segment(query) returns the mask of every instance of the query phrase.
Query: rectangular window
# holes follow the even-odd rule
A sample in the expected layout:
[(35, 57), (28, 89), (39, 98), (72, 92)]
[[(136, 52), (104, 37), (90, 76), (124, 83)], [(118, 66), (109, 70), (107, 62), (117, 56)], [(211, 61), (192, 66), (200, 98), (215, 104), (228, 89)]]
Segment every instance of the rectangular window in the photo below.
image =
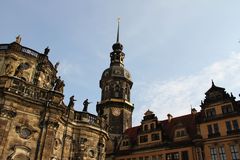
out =
[(185, 136), (186, 134), (185, 130), (181, 130), (181, 136)]
[(166, 160), (172, 160), (172, 155), (170, 154), (166, 154)]
[(219, 133), (219, 129), (218, 124), (213, 124), (214, 128), (214, 133)]
[(230, 104), (226, 105), (223, 105), (222, 108), (222, 113), (225, 114), (230, 113), (234, 110), (232, 110), (232, 105)]
[(153, 133), (155, 134), (151, 134), (151, 137), (152, 141), (159, 140), (160, 138), (160, 137), (159, 133)]
[(188, 151), (183, 151), (182, 154), (182, 160), (189, 160), (188, 153)]
[(160, 155), (159, 154), (157, 158), (159, 158), (156, 160), (165, 160), (164, 155), (165, 154), (161, 154)]
[(227, 132), (228, 131), (232, 131), (231, 122), (229, 121), (224, 122), (226, 123)]
[(152, 130), (154, 130), (154, 123), (151, 123), (150, 128)]
[(206, 112), (206, 117), (208, 118), (212, 118), (216, 116), (216, 113), (215, 108), (210, 108), (212, 109), (207, 109)]
[(176, 137), (180, 137), (181, 135), (180, 136), (180, 131), (176, 131)]
[(237, 148), (237, 145), (231, 145), (230, 147), (232, 158), (232, 160), (239, 160), (239, 152)]
[(157, 160), (157, 157), (156, 156), (152, 156), (152, 160)]
[(210, 148), (211, 160), (217, 160), (217, 153), (216, 148)]
[(219, 148), (219, 152), (220, 160), (227, 160), (225, 150), (223, 146), (222, 146), (220, 147)]
[(166, 154), (166, 160), (179, 160), (180, 156), (179, 158), (179, 153), (177, 152), (175, 153), (170, 153)]
[(203, 160), (202, 151), (203, 150), (199, 147), (195, 150), (197, 150), (197, 160)]
[(149, 157), (147, 155), (144, 160), (149, 160)]
[(143, 135), (145, 136), (140, 136), (140, 143), (143, 143), (148, 141), (148, 135)]
[(144, 131), (148, 131), (148, 125), (144, 125)]
[(183, 129), (181, 130), (177, 130), (175, 136), (178, 137), (183, 137), (187, 135), (185, 130)]
[(123, 141), (122, 146), (128, 146), (129, 145), (128, 141)]
[(208, 134), (211, 135), (213, 134), (212, 125), (209, 125), (207, 126), (208, 130)]
[(179, 153), (174, 153), (172, 154), (173, 160), (179, 160)]
[(238, 121), (237, 120), (233, 120), (232, 122), (234, 130), (238, 130), (239, 128)]
[(143, 157), (139, 157), (139, 160), (143, 160)]

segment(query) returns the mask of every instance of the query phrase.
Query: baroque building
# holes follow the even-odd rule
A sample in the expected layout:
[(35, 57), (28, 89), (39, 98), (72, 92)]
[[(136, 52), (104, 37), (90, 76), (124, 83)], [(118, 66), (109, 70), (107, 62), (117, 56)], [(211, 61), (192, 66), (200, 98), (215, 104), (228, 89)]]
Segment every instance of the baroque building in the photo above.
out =
[(205, 98), (201, 103), (199, 112), (193, 108), (189, 114), (178, 117), (174, 117), (169, 113), (166, 119), (161, 120), (150, 110), (146, 111), (139, 126), (132, 126), (132, 114), (135, 106), (131, 102), (131, 90), (133, 83), (130, 72), (125, 68), (124, 63), (125, 54), (123, 51), (123, 46), (119, 41), (119, 25), (118, 23), (117, 41), (113, 44), (110, 56), (110, 67), (103, 71), (99, 84), (101, 91), (101, 99), (96, 105), (96, 110), (98, 115), (93, 115), (87, 111), (88, 100), (84, 101), (84, 108), (82, 112), (74, 110), (74, 96), (70, 97), (69, 103), (67, 105), (63, 102), (64, 94), (64, 82), (57, 74), (58, 63), (54, 65), (49, 61), (48, 56), (49, 50), (47, 47), (42, 54), (20, 44), (21, 39), (18, 36), (15, 42), (8, 44), (0, 44), (0, 159), (15, 160), (78, 160), (157, 160), (240, 160), (240, 101), (236, 99), (233, 95), (226, 92), (225, 89), (217, 86), (212, 81), (212, 85), (205, 94)]
[(21, 39), (18, 36), (15, 42), (8, 44), (0, 44), (0, 133), (0, 160), (65, 160), (70, 159), (74, 160), (81, 159), (93, 160), (97, 159), (100, 160), (105, 159), (105, 152), (106, 142), (109, 138), (106, 128), (105, 118), (88, 113), (87, 110), (80, 112), (74, 110), (74, 96), (71, 97), (68, 105), (64, 105), (63, 98), (64, 81), (57, 77), (57, 70), (58, 62), (55, 66), (48, 60), (48, 54), (50, 50), (46, 48), (43, 54), (21, 45), (20, 44)]

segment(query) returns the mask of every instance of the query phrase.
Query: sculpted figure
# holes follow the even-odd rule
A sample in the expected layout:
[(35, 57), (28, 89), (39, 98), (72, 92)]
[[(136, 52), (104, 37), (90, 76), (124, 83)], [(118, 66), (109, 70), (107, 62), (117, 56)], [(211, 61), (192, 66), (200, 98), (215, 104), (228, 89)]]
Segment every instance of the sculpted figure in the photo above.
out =
[(62, 81), (60, 76), (56, 79), (55, 84), (54, 91), (57, 91), (63, 93), (63, 90), (65, 85), (63, 79)]
[(84, 106), (83, 111), (86, 112), (87, 112), (88, 108), (88, 105), (92, 102), (88, 102), (88, 99), (86, 99), (83, 103)]
[(21, 36), (19, 34), (16, 38), (16, 41), (15, 42), (19, 44), (21, 43)]
[(48, 46), (46, 49), (45, 47), (44, 54), (44, 55), (48, 55), (48, 54), (50, 50)]
[(8, 62), (10, 63), (6, 64), (5, 70), (5, 74), (8, 75), (13, 75), (14, 70), (12, 62)]
[(73, 108), (74, 106), (74, 101), (77, 101), (74, 99), (74, 95), (70, 97), (70, 100), (68, 106), (69, 108)]
[(16, 76), (20, 78), (24, 78), (26, 80), (23, 76), (24, 71), (30, 68), (30, 65), (27, 63), (21, 63), (17, 68), (15, 72), (14, 76)]
[(60, 63), (58, 62), (57, 62), (54, 67), (55, 69), (56, 70), (57, 70)]

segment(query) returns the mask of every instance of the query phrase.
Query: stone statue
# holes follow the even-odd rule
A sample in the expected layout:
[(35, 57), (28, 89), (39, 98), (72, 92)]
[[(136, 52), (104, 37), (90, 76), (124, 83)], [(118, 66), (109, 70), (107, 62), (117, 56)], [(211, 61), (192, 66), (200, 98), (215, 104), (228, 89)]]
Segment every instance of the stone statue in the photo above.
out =
[(74, 101), (77, 101), (74, 99), (74, 95), (73, 94), (70, 98), (70, 100), (68, 106), (69, 108), (73, 108), (74, 106)]
[(48, 54), (50, 50), (48, 46), (46, 49), (45, 47), (44, 54), (44, 55), (48, 55)]
[(15, 42), (19, 44), (21, 43), (21, 36), (19, 34), (16, 38), (16, 41)]
[(21, 63), (17, 68), (15, 72), (14, 76), (16, 76), (20, 78), (23, 78), (23, 74), (25, 70), (29, 69), (31, 66), (27, 63)]
[(7, 64), (6, 65), (5, 70), (5, 74), (8, 75), (12, 75), (14, 71), (14, 69), (11, 61)]
[(83, 103), (83, 104), (84, 105), (83, 112), (87, 112), (88, 108), (88, 105), (92, 102), (88, 102), (88, 99), (86, 99)]
[(60, 63), (61, 62), (57, 62), (54, 67), (55, 69), (56, 71), (58, 67)]
[(54, 91), (59, 91), (57, 92), (63, 93), (63, 89), (65, 85), (63, 79), (62, 81), (60, 76), (56, 79), (55, 84)]

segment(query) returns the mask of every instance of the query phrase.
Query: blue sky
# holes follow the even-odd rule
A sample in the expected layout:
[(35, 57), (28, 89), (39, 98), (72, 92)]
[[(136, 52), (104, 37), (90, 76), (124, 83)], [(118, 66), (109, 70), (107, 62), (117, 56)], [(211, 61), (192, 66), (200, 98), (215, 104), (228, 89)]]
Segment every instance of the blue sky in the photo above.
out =
[(70, 96), (74, 94), (77, 100), (76, 109), (81, 111), (83, 99), (87, 98), (93, 102), (90, 106), (90, 112), (95, 113), (95, 105), (100, 99), (99, 81), (103, 70), (109, 67), (109, 54), (112, 50), (112, 44), (116, 41), (117, 17), (121, 17), (120, 40), (124, 46), (125, 58), (125, 67), (131, 72), (134, 84), (132, 90), (131, 100), (135, 105), (135, 110), (133, 116), (135, 126), (139, 124), (145, 111), (149, 109), (155, 112), (159, 119), (165, 119), (167, 113), (171, 113), (174, 117), (189, 113), (191, 105), (199, 110), (200, 101), (204, 99), (204, 94), (211, 85), (211, 79), (215, 80), (215, 84), (224, 87), (238, 97), (240, 86), (239, 80), (240, 60), (240, 19), (240, 0), (161, 0), (90, 0), (73, 0), (69, 1), (57, 0), (48, 0), (34, 1), (30, 0), (18, 1), (1, 1), (0, 10), (0, 43), (11, 43), (19, 33), (22, 37), (22, 45), (32, 48), (40, 52), (48, 45), (51, 50), (48, 58), (54, 63), (60, 61), (59, 75), (65, 80), (65, 102), (67, 103)]

